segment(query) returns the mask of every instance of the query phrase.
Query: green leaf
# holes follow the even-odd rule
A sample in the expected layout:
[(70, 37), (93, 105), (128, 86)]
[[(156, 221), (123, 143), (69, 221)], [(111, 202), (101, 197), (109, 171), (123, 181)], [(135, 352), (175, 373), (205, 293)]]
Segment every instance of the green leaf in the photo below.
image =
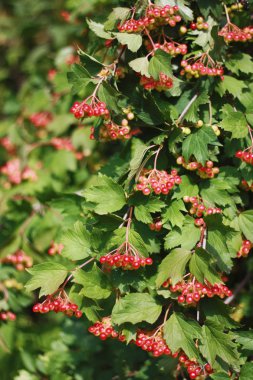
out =
[(90, 256), (91, 250), (91, 239), (90, 234), (84, 227), (81, 221), (75, 223), (73, 231), (72, 228), (64, 232), (61, 241), (64, 246), (64, 248), (61, 254), (62, 256), (67, 258), (73, 261), (77, 260), (81, 260), (86, 258)]
[(190, 249), (194, 248), (200, 239), (200, 230), (199, 228), (195, 226), (193, 217), (187, 216), (186, 215), (183, 227), (180, 229), (174, 228), (165, 238), (165, 249), (169, 249), (173, 248), (177, 246), (181, 246), (182, 248), (190, 250)]
[(134, 214), (136, 219), (144, 223), (151, 223), (153, 222), (153, 218), (151, 214), (152, 213), (160, 212), (165, 206), (165, 205), (166, 204), (156, 197), (154, 198), (148, 198), (141, 194), (136, 194), (136, 196), (131, 200), (131, 204), (135, 206), (134, 209)]
[(142, 36), (139, 34), (120, 33), (113, 33), (113, 34), (122, 45), (127, 45), (128, 49), (133, 52), (137, 52), (142, 45)]
[(185, 175), (181, 176), (182, 181), (181, 183), (175, 191), (173, 195), (173, 199), (181, 199), (185, 196), (190, 196), (190, 197), (199, 195), (198, 194), (198, 187), (189, 176)]
[(253, 62), (251, 56), (247, 54), (241, 52), (237, 52), (239, 53), (234, 53), (229, 59), (225, 61), (225, 66), (232, 72), (238, 75), (239, 75), (241, 71), (243, 73), (248, 74), (253, 72)]
[(253, 351), (253, 331), (251, 330), (249, 331), (237, 331), (235, 334), (236, 338), (236, 342), (240, 344), (243, 348), (245, 350)]
[(205, 298), (201, 300), (200, 309), (208, 320), (212, 321), (225, 328), (234, 328), (238, 327), (239, 324), (233, 320), (230, 316), (232, 309), (230, 306), (225, 304), (224, 301), (216, 297), (214, 298), (210, 298), (212, 299)]
[(214, 269), (211, 263), (211, 257), (209, 253), (203, 249), (201, 248), (197, 248), (193, 254), (190, 261), (189, 266), (190, 272), (196, 277), (199, 282), (204, 283), (204, 279), (208, 281), (213, 285), (218, 283), (222, 283), (222, 280), (221, 280), (219, 275), (218, 274)]
[(125, 204), (126, 200), (124, 191), (120, 185), (115, 182), (110, 178), (104, 175), (99, 175), (95, 185), (88, 188), (84, 191), (84, 195), (87, 201), (94, 203), (95, 205), (94, 211), (101, 215), (117, 211), (121, 209)]
[(212, 128), (208, 127), (204, 127), (192, 132), (184, 141), (182, 147), (182, 154), (185, 159), (189, 162), (190, 157), (193, 156), (195, 157), (197, 161), (204, 165), (207, 160), (208, 160), (209, 156), (208, 148), (208, 144), (212, 144), (218, 140)]
[(128, 322), (134, 324), (144, 321), (151, 324), (155, 323), (160, 315), (162, 310), (162, 306), (157, 303), (152, 296), (146, 293), (131, 293), (120, 299), (115, 305), (112, 311), (112, 323), (119, 325)]
[(40, 297), (54, 293), (60, 286), (64, 281), (68, 273), (68, 269), (64, 266), (60, 264), (53, 262), (43, 262), (45, 263), (38, 264), (27, 270), (33, 277), (29, 280), (25, 286), (28, 291), (32, 291), (41, 287), (39, 295)]
[(144, 75), (149, 78), (150, 77), (149, 70), (149, 62), (146, 56), (141, 58), (137, 58), (129, 62), (129, 66), (136, 72), (141, 73), (139, 74)]
[(224, 78), (224, 80), (220, 81), (217, 87), (216, 86), (216, 90), (222, 98), (227, 92), (230, 94), (234, 97), (239, 98), (243, 91), (243, 90), (247, 88), (246, 84), (242, 81), (235, 78), (234, 77), (225, 75)]
[(67, 73), (67, 76), (69, 83), (73, 84), (72, 89), (72, 94), (75, 94), (86, 87), (89, 83), (94, 82), (90, 76), (90, 75), (86, 69), (82, 66), (77, 64), (73, 64), (71, 67), (72, 71)]
[(171, 59), (170, 55), (163, 51), (158, 49), (159, 50), (156, 50), (154, 55), (151, 59), (149, 65), (149, 73), (155, 80), (159, 80), (160, 74), (162, 73), (170, 77), (172, 77), (173, 76), (171, 63)]
[(189, 319), (190, 318), (185, 319), (184, 315), (180, 313), (173, 313), (165, 324), (163, 329), (165, 341), (172, 351), (174, 353), (181, 349), (185, 352), (187, 356), (191, 359), (199, 357), (198, 351), (195, 345), (195, 339), (202, 339), (201, 328), (198, 323), (193, 320)]
[(79, 47), (78, 52), (80, 56), (81, 63), (82, 63), (85, 69), (86, 69), (90, 76), (96, 76), (103, 68), (103, 64), (93, 57), (82, 51)]
[(238, 139), (246, 137), (248, 133), (247, 121), (243, 113), (238, 111), (234, 111), (226, 114), (220, 124), (220, 127), (224, 129), (224, 130), (232, 133), (232, 138), (234, 138)]
[(98, 23), (88, 19), (86, 19), (86, 21), (90, 29), (99, 37), (105, 39), (111, 39), (112, 37), (112, 35), (104, 30), (104, 25), (100, 23)]
[(230, 366), (238, 366), (238, 355), (235, 350), (236, 346), (233, 342), (230, 335), (222, 331), (223, 327), (217, 324), (212, 321), (206, 320), (205, 325), (202, 326), (203, 341), (201, 341), (200, 350), (203, 355), (213, 367), (217, 356), (221, 358), (226, 363)]
[(139, 169), (144, 158), (146, 151), (147, 153), (148, 148), (140, 139), (134, 138), (133, 137), (131, 148), (131, 160), (129, 166), (130, 169), (128, 177), (128, 181), (132, 181), (130, 180), (135, 176)]
[(185, 249), (178, 248), (171, 251), (169, 255), (164, 258), (158, 268), (158, 272), (156, 280), (156, 286), (159, 287), (170, 277), (173, 285), (182, 279), (187, 264), (191, 257), (191, 252)]
[(199, 119), (199, 113), (201, 109), (201, 107), (199, 106), (207, 104), (209, 101), (209, 96), (207, 92), (208, 91), (204, 91), (200, 93), (199, 92), (197, 99), (193, 102), (191, 106), (187, 112), (185, 116), (185, 120), (186, 120), (193, 123), (198, 121)]
[(240, 229), (246, 238), (252, 242), (253, 242), (253, 210), (250, 210), (240, 213), (238, 220)]
[(111, 294), (112, 291), (111, 286), (106, 275), (98, 268), (95, 263), (90, 271), (79, 269), (74, 272), (74, 282), (84, 287), (80, 290), (80, 294), (88, 298), (97, 300), (104, 299), (108, 298)]
[(103, 82), (99, 87), (98, 94), (99, 100), (105, 103), (108, 107), (110, 109), (116, 112), (119, 108), (118, 103), (118, 99), (120, 95), (120, 93), (114, 88), (109, 84), (107, 82)]
[(127, 19), (130, 14), (131, 10), (130, 8), (124, 7), (115, 7), (109, 15), (107, 20), (104, 25), (104, 29), (106, 30), (110, 30), (114, 29), (116, 22), (119, 20), (123, 21)]
[[(129, 241), (142, 256), (148, 256), (148, 252), (147, 247), (145, 243), (139, 233), (132, 229), (130, 229), (128, 233), (128, 237)], [(110, 241), (110, 243), (109, 247), (117, 247), (119, 246), (126, 241), (126, 227), (124, 227), (117, 229), (114, 233), (113, 237)]]
[(178, 200), (170, 201), (166, 209), (163, 213), (162, 216), (163, 224), (169, 222), (172, 227), (177, 226), (182, 227), (185, 217), (181, 211), (187, 211), (185, 207), (184, 202), (180, 199)]
[(229, 241), (233, 235), (233, 231), (230, 227), (226, 226), (222, 223), (222, 217), (219, 215), (210, 215), (205, 218), (206, 223), (208, 232), (207, 243), (207, 251), (210, 252), (217, 261), (217, 263), (221, 270), (228, 272), (232, 266), (232, 262), (228, 247), (227, 246), (227, 241)]
[(244, 364), (242, 368), (241, 367), (240, 380), (252, 380), (253, 378), (253, 363), (251, 362), (246, 362), (248, 363)]

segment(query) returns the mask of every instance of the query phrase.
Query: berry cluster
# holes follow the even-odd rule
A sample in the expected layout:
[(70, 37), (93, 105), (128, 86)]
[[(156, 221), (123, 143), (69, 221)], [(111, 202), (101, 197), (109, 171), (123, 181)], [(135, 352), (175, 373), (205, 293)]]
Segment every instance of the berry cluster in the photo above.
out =
[(210, 364), (208, 363), (203, 366), (202, 366), (195, 360), (190, 360), (186, 354), (182, 353), (179, 357), (179, 363), (185, 367), (189, 375), (190, 379), (202, 379), (202, 375), (203, 377), (209, 375), (214, 372), (213, 371)]
[(238, 258), (243, 257), (247, 257), (250, 251), (253, 246), (253, 244), (248, 240), (243, 240), (242, 245), (239, 251), (237, 252), (237, 256)]
[[(127, 140), (131, 138), (131, 129), (128, 124), (128, 120), (127, 119), (123, 119), (121, 125), (119, 125), (112, 121), (112, 120), (102, 125), (99, 131), (99, 139), (107, 141), (112, 140)], [(95, 139), (94, 133), (95, 129), (94, 127), (91, 127), (91, 130), (90, 139), (93, 140)]]
[(248, 164), (253, 165), (253, 155), (252, 148), (251, 146), (251, 150), (250, 152), (246, 151), (237, 151), (235, 155), (235, 157), (236, 157), (242, 160), (242, 161), (247, 163)]
[(181, 17), (178, 13), (179, 9), (177, 5), (172, 7), (168, 5), (162, 7), (151, 5), (146, 10), (145, 17), (136, 20), (132, 18), (126, 21), (122, 24), (118, 26), (118, 30), (121, 32), (134, 33), (141, 32), (145, 29), (151, 30), (163, 25), (168, 25), (172, 27), (175, 27), (177, 23), (181, 22)]
[(64, 247), (65, 246), (61, 243), (57, 243), (53, 241), (52, 241), (50, 246), (48, 250), (48, 254), (52, 256), (56, 255), (57, 254), (61, 254), (62, 251)]
[(146, 258), (142, 256), (132, 244), (128, 242), (125, 242), (116, 249), (105, 255), (100, 258), (100, 264), (104, 264), (110, 268), (117, 268), (121, 267), (125, 270), (136, 270), (147, 265), (152, 265), (154, 261), (150, 258)]
[(93, 335), (98, 337), (102, 340), (105, 340), (109, 338), (117, 338), (119, 341), (124, 342), (125, 340), (125, 336), (115, 331), (112, 326), (110, 317), (104, 317), (101, 322), (99, 321), (97, 322), (93, 325), (88, 328), (88, 331), (93, 334)]
[(173, 189), (175, 185), (179, 185), (182, 181), (180, 176), (178, 176), (177, 171), (173, 169), (170, 174), (163, 170), (162, 171), (155, 169), (150, 170), (146, 169), (143, 169), (136, 185), (135, 188), (136, 191), (141, 191), (145, 195), (149, 195), (152, 191), (156, 194), (163, 194), (167, 195)]
[(154, 89), (160, 92), (163, 91), (165, 91), (173, 87), (173, 83), (172, 79), (163, 73), (160, 73), (159, 78), (159, 80), (155, 80), (155, 79), (151, 77), (149, 78), (144, 75), (141, 76), (140, 83), (146, 90), (152, 90)]
[(182, 54), (183, 55), (187, 54), (187, 45), (185, 44), (180, 44), (174, 41), (169, 41), (171, 42), (165, 41), (163, 44), (157, 43), (154, 44), (154, 47), (149, 41), (147, 45), (146, 43), (147, 50), (151, 51), (159, 49), (164, 51), (174, 57), (175, 56)]
[(171, 351), (167, 345), (163, 337), (162, 329), (160, 328), (154, 333), (139, 331), (137, 334), (136, 340), (134, 342), (138, 347), (142, 348), (142, 350), (150, 352), (154, 357), (159, 357), (163, 355), (172, 355)]
[(223, 78), (224, 71), (220, 64), (213, 61), (211, 57), (207, 54), (203, 53), (200, 58), (198, 57), (192, 57), (187, 60), (182, 60), (181, 65), (184, 68), (180, 72), (181, 75), (186, 75), (187, 79), (191, 79), (192, 77), (197, 78), (201, 77), (202, 76), (219, 76)]
[(70, 302), (65, 292), (61, 291), (59, 295), (55, 297), (55, 296), (51, 295), (47, 296), (46, 300), (42, 303), (38, 303), (33, 306), (33, 312), (45, 314), (51, 311), (57, 312), (55, 313), (61, 312), (70, 317), (74, 315), (77, 318), (81, 318), (82, 314), (82, 311), (78, 309), (78, 305), (75, 304)]
[(0, 146), (4, 147), (6, 151), (10, 154), (15, 154), (16, 148), (14, 144), (12, 143), (8, 137), (4, 137), (0, 139)]
[(53, 117), (51, 113), (44, 111), (46, 112), (41, 112), (32, 114), (29, 118), (30, 122), (36, 127), (45, 127), (52, 121)]
[(191, 203), (191, 207), (189, 211), (190, 214), (195, 216), (198, 218), (200, 218), (204, 216), (220, 213), (222, 213), (222, 210), (219, 208), (206, 207), (201, 199), (197, 197), (194, 197), (184, 196), (183, 199), (185, 203)]
[(75, 148), (72, 143), (70, 138), (66, 138), (54, 137), (51, 141), (51, 145), (57, 150), (65, 150), (70, 151), (74, 153), (77, 160), (81, 160), (83, 157), (83, 153), (81, 152), (77, 152)]
[(87, 103), (87, 99), (82, 102), (75, 102), (69, 111), (78, 119), (86, 117), (94, 117), (92, 116), (99, 117), (103, 117), (104, 119), (108, 119), (109, 117), (109, 110), (108, 110), (106, 105), (104, 102), (96, 101), (93, 100), (90, 105)]
[(1, 312), (0, 313), (0, 320), (5, 321), (14, 321), (16, 320), (16, 316), (13, 312), (7, 311), (3, 311)]
[(159, 232), (162, 228), (163, 225), (161, 220), (157, 220), (159, 221), (155, 221), (149, 225), (150, 230)]
[(202, 298), (206, 296), (210, 298), (214, 297), (216, 295), (220, 297), (220, 298), (229, 297), (232, 295), (232, 291), (228, 289), (228, 287), (222, 284), (218, 284), (212, 285), (205, 279), (205, 285), (197, 281), (196, 278), (190, 275), (187, 279), (181, 281), (174, 285), (171, 285), (171, 280), (169, 279), (163, 283), (163, 288), (169, 288), (170, 291), (174, 293), (181, 293), (178, 297), (178, 302), (190, 305), (191, 304), (196, 305), (200, 300)]
[(177, 163), (178, 165), (182, 165), (185, 169), (192, 171), (194, 171), (196, 170), (198, 175), (202, 178), (204, 179), (207, 178), (213, 178), (215, 175), (219, 173), (219, 168), (213, 166), (213, 162), (211, 161), (207, 161), (204, 167), (202, 164), (195, 161), (192, 161), (188, 163), (185, 160), (183, 156), (179, 156), (177, 159)]
[(37, 176), (35, 172), (31, 168), (27, 167), (22, 170), (21, 167), (21, 162), (18, 158), (14, 158), (6, 163), (5, 165), (0, 168), (0, 172), (7, 176), (10, 183), (13, 184), (17, 185), (21, 183), (23, 179), (24, 180), (28, 180), (35, 181), (37, 180)]
[(18, 250), (18, 251), (11, 255), (8, 255), (0, 260), (1, 263), (8, 264), (12, 264), (18, 271), (22, 271), (26, 269), (31, 267), (33, 263), (33, 261), (31, 257), (25, 254), (26, 253), (21, 250)]
[(204, 21), (203, 17), (198, 17), (196, 21), (197, 22), (192, 22), (190, 25), (190, 30), (194, 31), (195, 30), (207, 30), (209, 27), (208, 23)]
[(241, 182), (241, 186), (245, 191), (249, 191), (253, 192), (253, 182), (250, 186), (249, 184), (246, 180), (242, 180)]
[(229, 42), (228, 43), (233, 41), (238, 42), (238, 41), (243, 42), (247, 42), (247, 41), (252, 39), (253, 35), (253, 27), (247, 27), (243, 29), (241, 29), (235, 25), (230, 22), (228, 22), (220, 31), (218, 34), (224, 38), (225, 42)]

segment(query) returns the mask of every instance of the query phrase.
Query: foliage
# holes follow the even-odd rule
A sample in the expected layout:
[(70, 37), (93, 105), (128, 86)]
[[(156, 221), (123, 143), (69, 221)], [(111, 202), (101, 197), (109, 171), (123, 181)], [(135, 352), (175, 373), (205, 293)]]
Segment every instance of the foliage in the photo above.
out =
[[(67, 1), (62, 4), (47, 0), (38, 5), (29, 0), (2, 6), (0, 15), (5, 27), (1, 35), (1, 51), (6, 63), (0, 72), (2, 78), (0, 136), (1, 227), (0, 318), (0, 336), (3, 379), (98, 379), (151, 379), (227, 379), (250, 379), (252, 366), (252, 346), (250, 342), (252, 322), (250, 277), (253, 269), (250, 251), (253, 246), (253, 212), (252, 207), (253, 175), (252, 66), (251, 49), (253, 30), (250, 24), (253, 2), (212, 1), (158, 0), (154, 1)], [(116, 339), (101, 342), (89, 332), (105, 340), (110, 336)]]

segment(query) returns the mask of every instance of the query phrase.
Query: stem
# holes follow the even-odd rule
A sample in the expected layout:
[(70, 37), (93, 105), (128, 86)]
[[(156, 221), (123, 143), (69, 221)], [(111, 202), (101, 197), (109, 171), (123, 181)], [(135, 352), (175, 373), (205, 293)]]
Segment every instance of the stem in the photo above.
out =
[(225, 10), (227, 21), (227, 23), (231, 23), (228, 11), (226, 4), (223, 3), (224, 8)]
[[(73, 272), (84, 267), (90, 263), (91, 262), (95, 260), (95, 258), (92, 258), (90, 259), (73, 270)], [(74, 274), (72, 272), (65, 281), (61, 287), (61, 288), (63, 291), (65, 287), (69, 281), (73, 278)]]
[(145, 32), (149, 39), (151, 43), (154, 50), (156, 50), (156, 48), (153, 40), (148, 30), (145, 28)]
[(238, 285), (235, 289), (233, 295), (227, 298), (224, 302), (225, 304), (229, 305), (236, 297), (241, 291), (244, 287), (249, 281), (251, 279), (251, 275), (252, 274), (248, 273), (247, 274), (245, 277)]
[(132, 206), (131, 208), (130, 206), (128, 220), (126, 230), (126, 242), (128, 246), (129, 240), (129, 233), (131, 224), (133, 211), (134, 207)]
[(196, 100), (198, 96), (198, 94), (195, 94), (188, 104), (186, 105), (185, 109), (184, 109), (176, 122), (177, 126), (181, 121), (182, 123), (182, 121), (186, 115), (192, 105)]
[(161, 145), (157, 151), (156, 154), (154, 162), (154, 170), (156, 170), (158, 157), (160, 152), (163, 147), (163, 145)]
[(209, 102), (209, 121), (210, 127), (212, 124), (212, 104), (210, 100)]

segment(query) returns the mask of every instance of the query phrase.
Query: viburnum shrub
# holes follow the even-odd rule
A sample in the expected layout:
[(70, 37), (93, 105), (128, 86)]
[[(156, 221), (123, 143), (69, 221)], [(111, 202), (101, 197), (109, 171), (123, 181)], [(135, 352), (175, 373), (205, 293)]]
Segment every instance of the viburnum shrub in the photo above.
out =
[[(171, 368), (170, 377), (178, 379), (248, 379), (252, 374), (252, 334), (243, 324), (251, 314), (245, 311), (246, 318), (240, 323), (240, 293), (249, 289), (251, 254), (253, 239), (253, 214), (250, 197), (253, 183), (252, 154), (252, 102), (253, 94), (251, 53), (253, 36), (251, 22), (252, 3), (243, 1), (239, 7), (231, 1), (201, 0), (196, 2), (167, 0), (119, 2), (103, 23), (87, 20), (95, 40), (85, 52), (83, 46), (78, 49), (79, 57), (71, 60), (72, 65), (68, 77), (75, 98), (73, 103), (69, 97), (71, 122), (86, 130), (90, 127), (91, 137), (106, 153), (93, 169), (99, 171), (83, 190), (83, 182), (77, 180), (73, 189), (68, 188), (68, 194), (52, 201), (52, 208), (57, 210), (57, 241), (50, 235), (45, 245), (50, 258), (26, 270), (32, 275), (26, 286), (28, 291), (39, 289), (42, 300), (35, 303), (33, 311), (47, 314), (50, 310), (90, 321), (89, 332), (103, 340), (113, 338), (130, 347), (136, 346), (156, 357), (163, 357), (163, 364)], [(76, 161), (85, 159), (85, 152), (77, 152), (71, 141), (55, 136), (29, 148), (33, 149), (44, 146), (64, 152), (76, 163), (69, 168), (73, 176), (81, 170)], [(41, 166), (35, 165), (35, 175), (24, 176), (26, 168), (15, 161), (14, 180), (10, 162), (1, 167), (5, 188), (12, 188), (24, 181), (35, 181), (39, 177)], [(51, 112), (42, 110), (26, 117), (36, 136), (42, 139), (54, 120)], [(37, 229), (30, 227), (27, 237), (35, 246), (42, 241), (33, 239)], [(53, 212), (47, 218), (47, 230), (54, 229)], [(54, 188), (64, 192), (64, 174)], [(54, 175), (61, 169), (61, 161), (57, 160)], [(5, 142), (6, 151), (15, 149)], [(52, 98), (57, 102), (59, 94)]]

